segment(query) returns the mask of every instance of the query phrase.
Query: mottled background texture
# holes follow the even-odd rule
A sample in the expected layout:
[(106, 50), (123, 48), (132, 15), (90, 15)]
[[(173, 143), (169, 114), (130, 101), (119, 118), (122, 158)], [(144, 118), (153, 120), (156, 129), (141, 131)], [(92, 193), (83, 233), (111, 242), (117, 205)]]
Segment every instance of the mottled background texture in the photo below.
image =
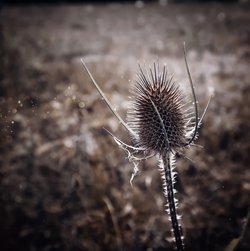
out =
[[(140, 175), (135, 178), (131, 188), (130, 181), (133, 165), (126, 159), (126, 155), (103, 129), (107, 128), (125, 142), (130, 143), (129, 135), (119, 124), (93, 87), (79, 60), (82, 57), (111, 102), (124, 119), (128, 105), (129, 90), (136, 78), (138, 63), (150, 65), (158, 59), (161, 65), (166, 64), (183, 91), (190, 95), (188, 79), (185, 68), (182, 45), (185, 40), (187, 47), (187, 55), (199, 102), (199, 111), (201, 115), (212, 89), (215, 93), (196, 142), (204, 148), (195, 147), (185, 150), (185, 155), (192, 160), (179, 156), (176, 163), (178, 174), (176, 186), (187, 251), (225, 251), (231, 241), (240, 236), (250, 207), (250, 3), (167, 4), (163, 1), (147, 3), (139, 2), (133, 3), (90, 4), (43, 6), (6, 6), (1, 9), (0, 160), (0, 250), (8, 251), (174, 251), (170, 223), (164, 209), (165, 199), (163, 195), (157, 159), (141, 162)], [(250, 251), (250, 235), (248, 230), (236, 251)]]

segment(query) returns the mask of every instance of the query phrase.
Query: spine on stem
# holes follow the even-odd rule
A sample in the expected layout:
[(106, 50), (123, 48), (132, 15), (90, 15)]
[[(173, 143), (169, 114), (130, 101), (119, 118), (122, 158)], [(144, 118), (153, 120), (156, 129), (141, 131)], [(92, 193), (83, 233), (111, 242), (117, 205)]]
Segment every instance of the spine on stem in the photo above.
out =
[(177, 200), (175, 197), (176, 190), (174, 188), (176, 172), (173, 171), (174, 167), (174, 154), (170, 152), (169, 152), (162, 154), (162, 160), (160, 166), (160, 170), (163, 183), (163, 188), (164, 194), (167, 199), (167, 211), (169, 215), (172, 226), (172, 230), (173, 232), (176, 245), (178, 251), (183, 251), (184, 249), (182, 231), (181, 226), (179, 223), (180, 216), (177, 213)]

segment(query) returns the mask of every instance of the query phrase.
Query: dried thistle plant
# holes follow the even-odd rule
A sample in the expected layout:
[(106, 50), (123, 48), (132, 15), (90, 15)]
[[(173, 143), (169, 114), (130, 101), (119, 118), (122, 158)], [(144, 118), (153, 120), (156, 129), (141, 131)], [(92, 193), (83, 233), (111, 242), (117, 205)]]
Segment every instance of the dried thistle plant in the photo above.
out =
[[(184, 46), (184, 56), (186, 68), (188, 75), (193, 97), (193, 107), (186, 108), (185, 96), (181, 91), (178, 86), (169, 75), (165, 66), (160, 70), (159, 64), (154, 63), (153, 67), (148, 70), (144, 69), (139, 65), (138, 79), (131, 92), (130, 104), (127, 114), (127, 124), (118, 114), (107, 99), (90, 72), (83, 60), (82, 61), (83, 65), (89, 76), (93, 84), (100, 94), (102, 98), (119, 121), (126, 129), (130, 134), (133, 145), (129, 145), (123, 142), (110, 132), (105, 130), (111, 135), (118, 145), (126, 151), (129, 159), (134, 165), (134, 172), (131, 178), (131, 183), (138, 170), (138, 165), (141, 160), (145, 160), (157, 155), (160, 162), (159, 169), (161, 174), (163, 185), (163, 192), (167, 199), (167, 211), (169, 215), (176, 245), (178, 251), (184, 250), (182, 231), (179, 221), (180, 217), (177, 213), (177, 200), (175, 197), (176, 190), (174, 188), (176, 174), (173, 170), (175, 166), (175, 154), (184, 148), (194, 145), (194, 141), (198, 136), (198, 129), (205, 114), (209, 104), (211, 96), (200, 120), (198, 117), (198, 110), (197, 101), (193, 84), (186, 57), (185, 43)], [(190, 108), (195, 110), (191, 111)]]

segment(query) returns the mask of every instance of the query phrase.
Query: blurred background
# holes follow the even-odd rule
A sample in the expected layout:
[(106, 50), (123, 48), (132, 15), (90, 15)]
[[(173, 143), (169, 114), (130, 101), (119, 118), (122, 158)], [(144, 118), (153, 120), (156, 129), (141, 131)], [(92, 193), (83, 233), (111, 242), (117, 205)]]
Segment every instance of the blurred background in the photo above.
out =
[(135, 82), (139, 64), (151, 65), (158, 59), (161, 65), (166, 64), (183, 91), (189, 95), (189, 83), (185, 68), (182, 45), (186, 42), (189, 65), (194, 81), (201, 115), (212, 89), (215, 94), (202, 125), (197, 143), (204, 148), (194, 147), (185, 150), (185, 156), (191, 159), (177, 157), (176, 169), (178, 173), (176, 188), (185, 239), (186, 251), (232, 251), (234, 244), (242, 234), (242, 239), (235, 250), (250, 251), (249, 226), (246, 222), (250, 204), (250, 75), (249, 67), (250, 57), (250, 1), (200, 1), (195, 3), (191, 1), (32, 1), (11, 0), (1, 6), (0, 47), (1, 51), (0, 92), (0, 250), (5, 251), (79, 251), (125, 250), (136, 251), (174, 251), (170, 222), (164, 210), (165, 200), (163, 194), (157, 159), (151, 159), (140, 163), (140, 173), (130, 186), (130, 179), (134, 166), (126, 159), (126, 155), (103, 129), (105, 127), (127, 143), (131, 143), (127, 133), (119, 124), (93, 87), (80, 61), (82, 57), (97, 81), (121, 116), (125, 119), (130, 86)]

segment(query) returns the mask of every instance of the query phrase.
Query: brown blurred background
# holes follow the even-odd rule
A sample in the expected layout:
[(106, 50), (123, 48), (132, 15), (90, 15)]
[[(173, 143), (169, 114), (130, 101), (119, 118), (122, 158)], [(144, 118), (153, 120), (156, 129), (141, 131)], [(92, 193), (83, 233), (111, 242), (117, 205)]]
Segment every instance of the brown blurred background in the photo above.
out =
[[(125, 142), (130, 143), (128, 135), (103, 103), (90, 81), (80, 62), (81, 56), (111, 102), (125, 119), (130, 86), (135, 81), (139, 63), (149, 65), (158, 59), (161, 64), (167, 63), (168, 68), (185, 92), (190, 93), (181, 44), (186, 41), (189, 65), (195, 84), (201, 114), (213, 88), (215, 94), (203, 123), (197, 143), (204, 148), (194, 147), (186, 150), (185, 155), (193, 161), (177, 157), (178, 180), (176, 185), (187, 251), (224, 251), (233, 240), (241, 235), (250, 206), (250, 74), (249, 68), (250, 56), (250, 6), (248, 1), (229, 3), (194, 3), (178, 4), (173, 1), (127, 2), (99, 3), (64, 3), (53, 5), (43, 4), (38, 6), (33, 4), (3, 5), (1, 10), (0, 156), (0, 250), (5, 251), (63, 251), (92, 250), (169, 251), (174, 249), (169, 221), (164, 209), (165, 200), (163, 196), (157, 158), (140, 163), (140, 175), (136, 177), (131, 188), (130, 179), (134, 164), (128, 162), (125, 154), (102, 128), (107, 128)], [(249, 231), (236, 249), (244, 251), (250, 250)]]

